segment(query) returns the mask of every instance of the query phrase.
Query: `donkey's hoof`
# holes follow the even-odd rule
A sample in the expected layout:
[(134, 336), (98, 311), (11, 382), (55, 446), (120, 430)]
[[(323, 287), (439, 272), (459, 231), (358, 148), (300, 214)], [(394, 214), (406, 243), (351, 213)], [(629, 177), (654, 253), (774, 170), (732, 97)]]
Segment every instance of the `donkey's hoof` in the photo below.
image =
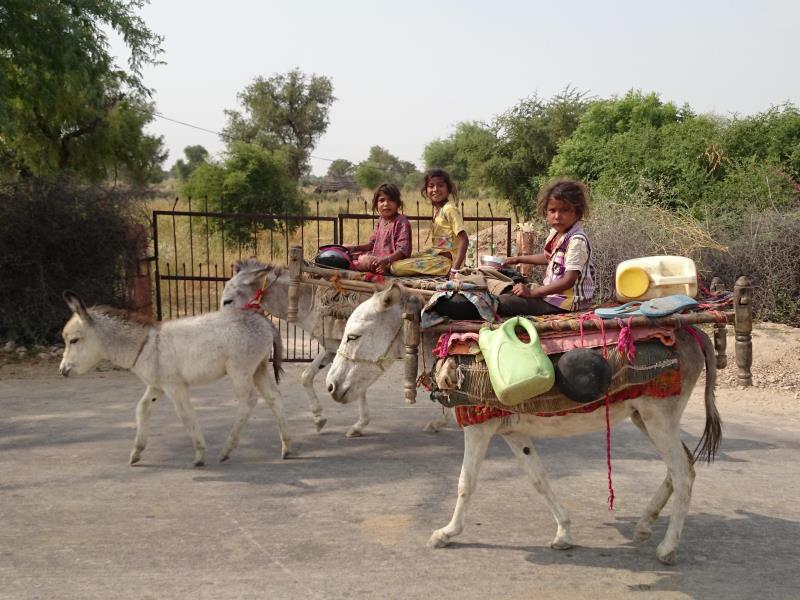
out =
[(205, 466), (205, 461), (202, 459), (194, 461), (193, 466), (196, 467), (201, 467)]
[(228, 459), (229, 461), (230, 456), (229, 454), (224, 454), (220, 456), (219, 461), (221, 463), (226, 462)]
[(439, 432), (439, 428), (437, 426), (434, 422), (428, 422), (423, 429), (424, 432), (434, 433), (438, 433)]
[(428, 547), (434, 549), (443, 548), (449, 545), (450, 541), (450, 537), (441, 529), (433, 532), (428, 542)]
[(281, 459), (283, 460), (287, 458), (289, 456), (290, 452), (288, 448), (282, 448), (281, 453)]
[(656, 553), (658, 560), (662, 563), (666, 565), (674, 565), (676, 561), (676, 550), (665, 551), (659, 546)]
[(131, 465), (133, 465), (137, 463), (141, 460), (141, 456), (139, 455), (135, 455), (135, 454), (130, 456), (129, 463)]
[(551, 543), (549, 547), (555, 550), (567, 550), (573, 548), (574, 546), (571, 540), (562, 538), (562, 539), (555, 538)]
[(353, 427), (346, 433), (346, 437), (351, 438), (355, 438), (364, 436), (361, 430), (354, 427)]
[(323, 429), (327, 422), (327, 418), (321, 418), (317, 420), (315, 420), (315, 425), (317, 432), (321, 432), (322, 428)]
[(633, 542), (637, 543), (641, 543), (647, 540), (651, 537), (652, 533), (651, 529), (638, 528), (634, 530)]

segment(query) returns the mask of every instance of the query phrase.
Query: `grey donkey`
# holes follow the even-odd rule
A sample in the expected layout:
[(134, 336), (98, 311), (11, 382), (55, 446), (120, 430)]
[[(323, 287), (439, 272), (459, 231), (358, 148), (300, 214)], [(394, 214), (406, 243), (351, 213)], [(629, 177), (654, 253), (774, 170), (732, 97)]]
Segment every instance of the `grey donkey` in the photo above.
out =
[[(130, 456), (130, 464), (138, 463), (147, 442), (151, 406), (162, 394), (171, 398), (179, 417), (190, 434), (194, 449), (194, 466), (201, 466), (205, 463), (207, 447), (189, 397), (189, 386), (212, 382), (227, 374), (231, 379), (238, 402), (238, 416), (222, 450), (220, 461), (227, 460), (238, 444), (240, 432), (257, 402), (254, 386), (258, 389), (275, 416), (281, 441), (281, 457), (285, 458), (289, 451), (290, 439), (283, 411), (282, 397), (277, 385), (281, 371), (282, 346), (277, 330), (271, 322), (256, 312), (231, 308), (198, 316), (181, 318), (158, 324), (144, 322), (127, 312), (101, 306), (88, 308), (77, 294), (66, 290), (63, 296), (72, 313), (62, 332), (65, 348), (59, 370), (63, 376), (85, 373), (103, 359), (135, 373), (147, 386), (136, 408), (137, 429), (134, 446)], [(272, 352), (274, 379), (270, 376), (268, 364)]]
[[(288, 312), (289, 271), (281, 266), (262, 263), (253, 257), (235, 264), (233, 277), (226, 282), (220, 302), (221, 308), (232, 307), (244, 308), (256, 298), (258, 290), (263, 289), (260, 305), (264, 310), (278, 318), (286, 320)], [(341, 340), (342, 328), (324, 327), (322, 314), (315, 310), (316, 286), (301, 280), (298, 297), (298, 325), (320, 344), (320, 351), (301, 375), (302, 384), (308, 398), (317, 431), (321, 431), (327, 422), (319, 399), (314, 391), (314, 378), (333, 361)], [(348, 429), (347, 437), (357, 437), (363, 435), (363, 429), (371, 422), (365, 393), (353, 399), (358, 403), (359, 419)], [(430, 422), (425, 427), (425, 431), (436, 432), (449, 421), (450, 411), (445, 411), (441, 417)], [(366, 300), (370, 297), (366, 293), (362, 299)]]

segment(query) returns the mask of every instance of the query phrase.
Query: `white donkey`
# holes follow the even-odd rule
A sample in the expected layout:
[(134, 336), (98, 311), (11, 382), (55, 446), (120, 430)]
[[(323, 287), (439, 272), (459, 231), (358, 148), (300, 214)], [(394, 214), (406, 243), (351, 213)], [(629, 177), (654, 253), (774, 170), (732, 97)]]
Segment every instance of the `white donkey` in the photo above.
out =
[[(130, 465), (138, 462), (147, 442), (151, 406), (163, 393), (171, 398), (178, 414), (193, 441), (195, 466), (204, 466), (207, 447), (189, 397), (188, 386), (212, 382), (227, 374), (231, 379), (239, 405), (237, 418), (223, 448), (220, 461), (227, 460), (238, 444), (241, 429), (248, 419), (257, 401), (253, 386), (257, 387), (275, 415), (281, 441), (281, 455), (284, 459), (289, 451), (290, 438), (283, 410), (282, 397), (276, 383), (279, 378), (282, 349), (279, 335), (273, 324), (256, 312), (232, 309), (178, 319), (154, 325), (135, 319), (127, 312), (104, 307), (87, 308), (77, 294), (67, 291), (63, 296), (73, 314), (62, 331), (65, 348), (59, 371), (65, 377), (73, 372), (83, 374), (104, 358), (135, 373), (147, 387), (136, 408), (137, 429), (134, 446), (130, 456)], [(268, 373), (270, 352), (273, 356), (274, 382)]]
[[(615, 423), (628, 418), (648, 436), (667, 464), (667, 475), (635, 527), (635, 541), (642, 541), (651, 535), (651, 527), (670, 497), (674, 495), (673, 510), (665, 536), (657, 549), (657, 559), (666, 564), (673, 563), (690, 500), (695, 474), (693, 464), (698, 456), (712, 461), (721, 437), (721, 425), (714, 398), (716, 367), (712, 344), (706, 335), (699, 331), (702, 346), (688, 333), (678, 331), (676, 344), (681, 372), (681, 394), (666, 398), (641, 397), (610, 405), (610, 421)], [(557, 550), (572, 547), (569, 516), (552, 491), (531, 440), (532, 436), (551, 437), (572, 436), (605, 429), (605, 411), (597, 410), (589, 413), (547, 417), (522, 414), (509, 418), (496, 418), (464, 428), (465, 446), (456, 506), (451, 521), (444, 527), (433, 532), (428, 545), (442, 548), (463, 531), (467, 508), (476, 487), (479, 470), (493, 434), (500, 434), (508, 444), (536, 489), (544, 498), (557, 522), (557, 533), (550, 546)], [(395, 333), (403, 326), (402, 306), (406, 292), (394, 284), (359, 306), (348, 320), (342, 341), (326, 380), (328, 389), (335, 400), (345, 403), (354, 397), (360, 397), (382, 372), (378, 365), (385, 359), (401, 357), (403, 348)], [(680, 436), (680, 418), (705, 363), (706, 373), (705, 401), (706, 415), (705, 431), (694, 456), (682, 442)], [(423, 336), (421, 353), (429, 353), (433, 346), (432, 336)]]
[[(289, 271), (282, 267), (263, 263), (253, 258), (235, 263), (233, 277), (226, 282), (220, 303), (222, 308), (231, 307), (243, 308), (253, 301), (259, 291), (263, 289), (260, 304), (264, 310), (278, 318), (286, 320), (288, 312)], [(316, 285), (301, 282), (298, 295), (298, 325), (320, 344), (320, 351), (301, 375), (301, 381), (307, 396), (317, 431), (321, 431), (327, 421), (323, 414), (323, 409), (314, 389), (314, 380), (320, 371), (331, 363), (341, 340), (337, 333), (323, 327), (323, 315), (314, 310)], [(347, 437), (357, 437), (363, 435), (363, 430), (370, 421), (365, 389), (363, 395), (351, 396), (350, 401), (358, 401), (359, 419), (347, 432)], [(449, 416), (448, 410), (442, 419), (432, 421), (424, 428), (429, 431), (436, 431), (446, 423)]]

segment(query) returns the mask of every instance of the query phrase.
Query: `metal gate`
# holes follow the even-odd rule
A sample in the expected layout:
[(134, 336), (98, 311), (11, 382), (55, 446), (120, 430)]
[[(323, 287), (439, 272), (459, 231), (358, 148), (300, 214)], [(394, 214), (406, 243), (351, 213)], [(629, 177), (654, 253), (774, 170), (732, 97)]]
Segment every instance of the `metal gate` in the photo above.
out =
[[(234, 264), (238, 260), (252, 256), (273, 264), (287, 264), (290, 246), (302, 245), (305, 258), (313, 257), (320, 245), (341, 243), (358, 244), (367, 240), (373, 230), (376, 217), (362, 198), (345, 198), (338, 201), (316, 200), (308, 214), (243, 214), (207, 211), (208, 203), (203, 203), (204, 210), (195, 210), (190, 198), (186, 210), (176, 210), (177, 198), (172, 210), (153, 210), (152, 222), (155, 304), (156, 319), (161, 320), (205, 313), (218, 309), (223, 283), (232, 276)], [(470, 245), (476, 254), (479, 247), (486, 253), (506, 254), (511, 246), (511, 218), (495, 217), (490, 203), (482, 203), (485, 208), (482, 215), (481, 203), (475, 201), (470, 204), (461, 203), (460, 207), (470, 236)], [(319, 346), (299, 327), (274, 318), (283, 338), (285, 361), (311, 361), (319, 351)], [(414, 248), (426, 246), (424, 234), (429, 230), (432, 214), (420, 214), (421, 206), (418, 200), (415, 206), (406, 201), (404, 214), (411, 220), (414, 234)], [(475, 208), (471, 213), (465, 215), (465, 208)], [(232, 236), (230, 232), (233, 224), (237, 235)], [(430, 205), (426, 203), (422, 211), (430, 210)]]

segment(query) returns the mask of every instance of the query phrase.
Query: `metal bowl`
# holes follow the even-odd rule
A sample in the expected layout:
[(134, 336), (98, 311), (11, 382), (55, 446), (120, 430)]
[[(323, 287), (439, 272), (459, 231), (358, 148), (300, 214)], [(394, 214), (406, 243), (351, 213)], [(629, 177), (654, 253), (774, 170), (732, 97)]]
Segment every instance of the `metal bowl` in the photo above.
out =
[(498, 269), (503, 266), (504, 259), (506, 258), (492, 255), (482, 255), (479, 259), (481, 266), (484, 266), (493, 268)]

